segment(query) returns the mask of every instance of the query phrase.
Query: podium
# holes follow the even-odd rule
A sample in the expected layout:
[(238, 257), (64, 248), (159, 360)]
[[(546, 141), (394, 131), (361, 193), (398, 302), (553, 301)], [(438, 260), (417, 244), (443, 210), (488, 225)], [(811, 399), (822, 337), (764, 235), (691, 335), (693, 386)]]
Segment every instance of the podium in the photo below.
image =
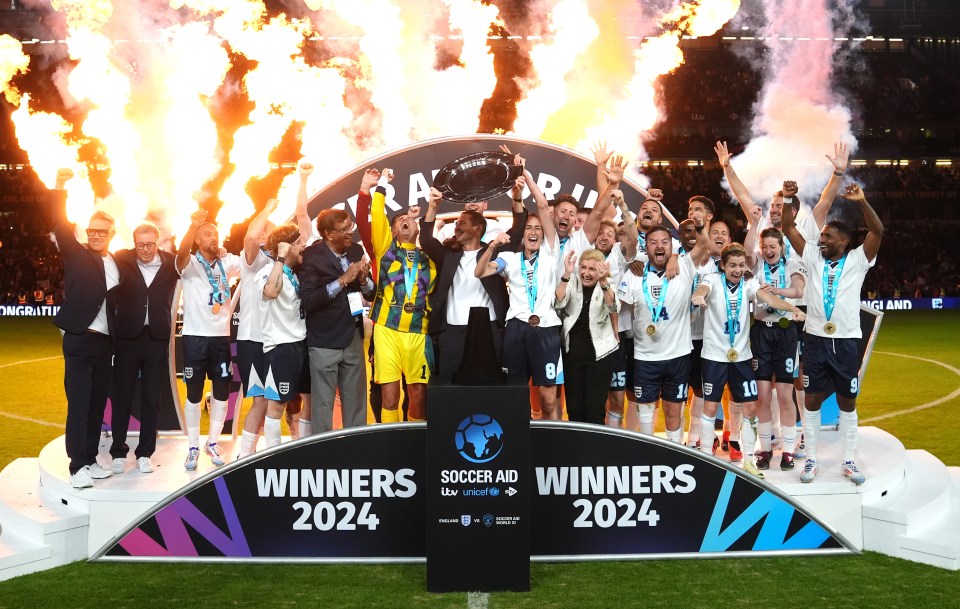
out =
[(526, 591), (530, 589), (531, 507), (532, 494), (529, 409), (529, 393), (527, 385), (477, 386), (429, 385), (427, 389), (426, 516), (427, 589), (432, 592), (473, 591)]

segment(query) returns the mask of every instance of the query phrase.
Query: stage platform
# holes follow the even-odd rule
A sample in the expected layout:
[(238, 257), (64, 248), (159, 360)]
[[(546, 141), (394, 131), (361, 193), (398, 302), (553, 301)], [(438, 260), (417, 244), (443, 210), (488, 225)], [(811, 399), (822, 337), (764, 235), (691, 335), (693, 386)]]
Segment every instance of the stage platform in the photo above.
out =
[[(859, 488), (843, 478), (840, 469), (840, 442), (836, 431), (823, 430), (819, 452), (820, 474), (812, 485), (799, 482), (800, 463), (792, 473), (779, 470), (779, 455), (775, 454), (765, 479), (816, 513), (859, 549), (872, 550), (953, 570), (960, 570), (960, 467), (947, 467), (924, 450), (906, 450), (897, 438), (875, 427), (860, 428), (857, 460), (867, 479)], [(158, 502), (199, 477), (216, 469), (203, 454), (197, 472), (186, 472), (183, 467), (187, 444), (184, 436), (162, 436), (152, 459), (155, 471), (144, 475), (136, 469), (133, 453), (137, 437), (132, 437), (126, 473), (96, 482), (93, 488), (80, 490), (70, 487), (63, 436), (49, 443), (37, 458), (21, 458), (8, 465), (0, 474), (0, 580), (89, 557)], [(228, 459), (235, 458), (238, 446), (226, 436), (220, 445)], [(110, 468), (109, 437), (101, 441), (100, 464)]]

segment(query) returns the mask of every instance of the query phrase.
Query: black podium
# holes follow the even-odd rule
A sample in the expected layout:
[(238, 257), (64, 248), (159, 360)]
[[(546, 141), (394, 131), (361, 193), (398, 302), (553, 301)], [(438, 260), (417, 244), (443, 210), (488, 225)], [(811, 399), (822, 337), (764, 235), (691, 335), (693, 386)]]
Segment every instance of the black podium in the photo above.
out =
[(531, 499), (532, 495), (529, 412), (529, 393), (527, 385), (474, 386), (431, 385), (427, 387), (426, 528), (427, 587), (432, 592), (471, 591), (529, 591), (530, 585)]

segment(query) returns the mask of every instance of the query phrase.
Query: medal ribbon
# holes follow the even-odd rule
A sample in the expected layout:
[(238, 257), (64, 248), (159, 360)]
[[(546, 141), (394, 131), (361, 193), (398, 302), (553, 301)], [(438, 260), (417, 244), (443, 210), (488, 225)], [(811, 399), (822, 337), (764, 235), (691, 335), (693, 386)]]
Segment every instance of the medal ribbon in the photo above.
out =
[(413, 289), (418, 277), (420, 260), (419, 250), (413, 249), (413, 259), (412, 264), (408, 266), (409, 261), (406, 251), (404, 251), (403, 263), (404, 277), (404, 281), (407, 300), (411, 300)]
[(652, 322), (656, 324), (663, 315), (665, 311), (665, 301), (669, 280), (664, 276), (662, 280), (661, 288), (656, 307), (654, 307), (648, 285), (647, 276), (650, 271), (650, 266), (648, 261), (644, 274), (642, 284), (644, 297), (648, 308), (651, 313)]
[[(780, 288), (786, 288), (786, 274), (785, 270), (786, 264), (786, 258), (781, 258), (778, 264), (779, 268), (778, 279), (779, 283), (775, 284), (772, 278), (769, 265), (764, 259), (763, 264), (765, 282), (769, 285)], [(785, 316), (786, 312), (777, 310), (766, 306), (768, 313), (776, 312), (781, 317)], [(784, 300), (784, 296), (779, 296), (780, 300)]]
[(838, 261), (835, 272), (831, 272), (830, 261), (826, 260), (824, 262), (822, 278), (823, 288), (823, 298), (824, 312), (827, 320), (830, 321), (835, 305), (838, 289), (839, 281), (845, 264), (846, 254)]
[(524, 278), (525, 286), (530, 312), (533, 315), (538, 293), (537, 275), (539, 260), (539, 255), (536, 255), (533, 260), (533, 266), (529, 273), (526, 264), (526, 256), (521, 251), (521, 272)]
[(300, 298), (301, 295), (299, 282), (296, 276), (289, 267), (284, 264), (282, 268), (283, 272), (294, 288), (297, 298)]
[(737, 296), (737, 301), (735, 309), (731, 307), (731, 299), (724, 293), (727, 317), (726, 326), (726, 334), (728, 335), (731, 349), (733, 347), (737, 333), (737, 323), (742, 306), (743, 296), (742, 281), (736, 285), (735, 292)]
[(198, 251), (195, 255), (197, 259), (203, 266), (210, 284), (213, 289), (213, 301), (218, 304), (223, 304), (225, 298), (228, 301), (231, 295), (230, 288), (226, 281), (226, 274), (221, 260), (217, 259), (215, 262), (219, 269), (221, 278), (223, 279), (224, 290), (220, 291), (220, 282), (214, 278), (212, 270), (212, 265), (208, 263)]

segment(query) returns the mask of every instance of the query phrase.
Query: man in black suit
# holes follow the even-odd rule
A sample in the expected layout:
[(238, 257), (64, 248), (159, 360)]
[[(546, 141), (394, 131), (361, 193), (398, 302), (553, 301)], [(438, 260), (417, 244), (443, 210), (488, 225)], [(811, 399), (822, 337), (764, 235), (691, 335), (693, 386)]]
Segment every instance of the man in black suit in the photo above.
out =
[(160, 233), (156, 226), (144, 223), (133, 230), (134, 248), (116, 252), (115, 257), (121, 272), (115, 319), (115, 360), (111, 395), (113, 443), (110, 450), (113, 474), (123, 474), (129, 448), (126, 441), (132, 399), (138, 376), (141, 384), (141, 426), (139, 442), (135, 452), (139, 472), (151, 473), (153, 468), (150, 458), (155, 450), (162, 384), (169, 381), (169, 345), (172, 318), (171, 311), (174, 290), (179, 279), (173, 254), (159, 250)]
[(366, 424), (366, 365), (363, 350), (363, 314), (361, 294), (372, 301), (374, 286), (369, 276), (370, 263), (364, 256), (363, 248), (352, 241), (354, 226), (346, 211), (329, 209), (321, 212), (317, 219), (317, 228), (322, 239), (304, 250), (302, 265), (298, 271), (307, 326), (307, 345), (310, 363), (311, 387), (312, 429), (314, 434), (332, 430), (334, 397), (339, 388), (344, 428)]
[(486, 221), (478, 211), (465, 211), (457, 218), (453, 239), (442, 245), (433, 235), (436, 211), (441, 199), (441, 192), (431, 188), (429, 207), (421, 222), (420, 241), (423, 249), (439, 269), (436, 287), (430, 296), (431, 302), (430, 332), (435, 343), (438, 362), (438, 380), (448, 382), (460, 366), (467, 334), (467, 322), (471, 307), (484, 307), (488, 309), (495, 350), (499, 359), (502, 347), (502, 330), (509, 304), (506, 286), (502, 278), (496, 274), (480, 279), (473, 276), (477, 261), (488, 245), (480, 241), (486, 230)]
[(68, 408), (65, 433), (65, 447), (69, 459), (70, 484), (75, 488), (93, 487), (93, 479), (107, 478), (112, 474), (97, 462), (102, 421), (110, 382), (113, 348), (111, 337), (116, 289), (120, 278), (120, 272), (108, 249), (110, 241), (115, 234), (114, 221), (108, 214), (98, 211), (93, 214), (86, 229), (87, 245), (80, 244), (75, 235), (75, 226), (67, 220), (65, 183), (74, 176), (70, 169), (60, 169), (57, 174), (55, 188), (52, 192), (54, 229), (64, 268), (64, 301), (53, 323), (63, 331), (64, 385)]

